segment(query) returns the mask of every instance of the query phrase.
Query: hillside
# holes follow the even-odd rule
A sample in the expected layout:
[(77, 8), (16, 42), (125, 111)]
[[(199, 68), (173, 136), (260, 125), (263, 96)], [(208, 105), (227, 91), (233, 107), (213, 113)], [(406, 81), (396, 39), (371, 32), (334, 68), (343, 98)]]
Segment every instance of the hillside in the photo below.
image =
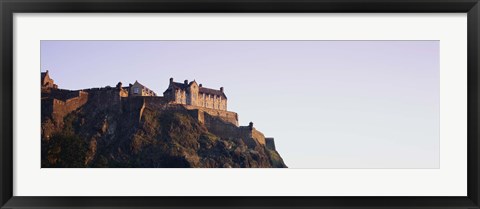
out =
[(82, 92), (55, 93), (54, 90), (42, 92), (42, 167), (88, 167), (99, 168), (106, 167), (113, 168), (117, 167), (128, 168), (195, 168), (283, 168), (287, 167), (278, 153), (275, 149), (273, 139), (265, 138), (262, 133), (256, 130), (253, 126), (238, 126), (217, 115), (212, 115), (206, 112), (189, 108), (185, 105), (171, 104), (160, 99), (140, 97), (132, 97), (120, 98), (113, 87), (111, 90)]

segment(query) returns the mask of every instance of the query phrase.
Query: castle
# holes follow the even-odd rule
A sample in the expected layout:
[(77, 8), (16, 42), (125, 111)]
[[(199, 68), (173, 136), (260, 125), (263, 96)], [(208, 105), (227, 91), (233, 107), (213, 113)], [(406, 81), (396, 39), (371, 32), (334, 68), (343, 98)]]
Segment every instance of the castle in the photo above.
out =
[[(190, 106), (207, 108), (227, 111), (227, 98), (224, 92), (224, 88), (222, 87), (218, 90), (204, 87), (195, 81), (189, 82), (186, 80), (182, 83), (174, 82), (173, 78), (170, 78), (169, 86), (163, 93), (163, 97), (171, 103), (177, 104), (190, 105)], [(157, 95), (154, 91), (143, 85), (137, 81), (131, 84), (127, 87), (122, 86), (121, 81), (115, 86), (119, 90), (119, 95), (122, 97), (135, 97), (139, 96), (146, 97), (157, 97)], [(58, 87), (51, 78), (48, 70), (41, 73), (41, 86), (43, 90), (48, 91), (51, 89), (58, 89)], [(87, 92), (93, 89), (84, 89), (82, 90)], [(104, 88), (112, 88), (108, 86)], [(101, 88), (96, 89), (100, 90)]]
[[(227, 98), (224, 92), (224, 88), (222, 86), (219, 90), (203, 87), (202, 84), (199, 84), (195, 81), (189, 82), (186, 80), (182, 83), (174, 82), (173, 78), (170, 78), (169, 85), (167, 89), (163, 93), (163, 97), (172, 103), (179, 104), (188, 105), (196, 107), (211, 108), (209, 109), (227, 110)], [(141, 84), (136, 80), (135, 83), (131, 84), (127, 87), (122, 87), (122, 83), (120, 81), (117, 85), (117, 88), (125, 89), (129, 94), (124, 97), (133, 96), (149, 96), (156, 97), (157, 94), (145, 86)]]
[[(41, 78), (42, 100), (45, 100), (44, 104), (52, 104), (47, 106), (51, 110), (52, 114), (56, 115), (60, 123), (63, 116), (76, 109), (82, 106), (88, 101), (99, 101), (103, 99), (107, 99), (112, 102), (119, 102), (123, 100), (138, 98), (144, 98), (144, 100), (155, 101), (162, 104), (175, 104), (180, 105), (189, 110), (197, 110), (199, 115), (205, 113), (217, 116), (230, 123), (238, 126), (238, 115), (233, 112), (227, 111), (227, 98), (222, 87), (218, 90), (204, 87), (195, 81), (189, 82), (186, 79), (183, 83), (175, 82), (173, 78), (170, 79), (168, 88), (163, 92), (163, 96), (158, 96), (154, 91), (137, 81), (132, 84), (125, 86), (119, 81), (115, 87), (108, 86), (101, 88), (95, 88), (76, 90), (71, 90), (59, 89), (57, 85), (50, 76), (49, 71), (41, 72)], [(203, 120), (203, 117), (199, 116), (199, 120)]]
[(169, 86), (164, 93), (164, 97), (175, 103), (179, 104), (183, 104), (200, 107), (223, 110), (227, 110), (227, 98), (224, 92), (224, 88), (222, 87), (218, 90), (203, 87), (202, 84), (198, 84), (195, 80), (189, 83), (187, 79), (182, 83), (174, 82), (173, 78), (170, 78)]
[[(222, 137), (236, 136), (244, 139), (249, 143), (257, 143), (274, 148), (274, 139), (265, 136), (253, 127), (253, 122), (246, 126), (239, 126), (238, 121), (238, 114), (227, 110), (227, 98), (222, 87), (218, 90), (204, 87), (196, 82), (195, 80), (190, 82), (186, 80), (182, 83), (174, 82), (173, 78), (170, 78), (169, 86), (164, 92), (162, 97), (137, 81), (125, 87), (120, 81), (115, 87), (108, 86), (101, 88), (95, 88), (76, 90), (59, 89), (50, 76), (48, 71), (41, 73), (42, 113), (42, 117), (51, 117), (56, 124), (63, 124), (64, 117), (88, 103), (95, 104), (96, 109), (101, 109), (109, 106), (130, 107), (134, 106), (139, 110), (138, 116), (141, 121), (144, 108), (159, 108), (169, 110), (186, 109), (195, 118), (200, 122), (208, 126), (210, 131)], [(43, 131), (42, 134), (50, 135), (48, 132)]]

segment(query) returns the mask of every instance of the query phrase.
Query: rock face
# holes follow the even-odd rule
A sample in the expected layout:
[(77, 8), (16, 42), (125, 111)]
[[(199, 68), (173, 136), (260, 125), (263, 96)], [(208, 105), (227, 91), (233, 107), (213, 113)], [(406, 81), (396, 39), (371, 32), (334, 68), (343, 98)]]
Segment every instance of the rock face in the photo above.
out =
[[(267, 138), (252, 126), (239, 126), (219, 115), (211, 115), (211, 112), (196, 109), (183, 105), (169, 103), (160, 97), (122, 97), (113, 89), (99, 91), (87, 90), (78, 94), (84, 99), (86, 93), (89, 99), (79, 101), (68, 98), (64, 103), (59, 102), (55, 103), (55, 93), (49, 91), (42, 95), (42, 167), (81, 167), (164, 168), (287, 168), (278, 152), (275, 149), (273, 138)], [(67, 105), (60, 115), (51, 104)], [(68, 101), (79, 105), (70, 107)]]

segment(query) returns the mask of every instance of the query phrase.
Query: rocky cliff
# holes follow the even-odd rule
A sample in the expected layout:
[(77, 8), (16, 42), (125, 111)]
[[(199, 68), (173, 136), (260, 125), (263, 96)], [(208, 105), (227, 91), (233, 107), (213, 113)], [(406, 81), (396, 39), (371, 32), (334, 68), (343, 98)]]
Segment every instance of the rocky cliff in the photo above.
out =
[[(42, 167), (94, 167), (151, 168), (155, 167), (164, 168), (283, 168), (287, 167), (273, 145), (273, 139), (265, 137), (252, 126), (238, 126), (232, 123), (218, 115), (212, 115), (207, 111), (196, 110), (183, 105), (171, 104), (163, 101), (161, 97), (154, 98), (138, 97), (121, 97), (116, 94), (114, 89), (98, 91), (85, 91), (88, 96), (87, 102), (79, 102), (71, 99), (63, 101), (57, 101), (53, 92), (42, 93)], [(69, 108), (58, 108), (66, 104)]]

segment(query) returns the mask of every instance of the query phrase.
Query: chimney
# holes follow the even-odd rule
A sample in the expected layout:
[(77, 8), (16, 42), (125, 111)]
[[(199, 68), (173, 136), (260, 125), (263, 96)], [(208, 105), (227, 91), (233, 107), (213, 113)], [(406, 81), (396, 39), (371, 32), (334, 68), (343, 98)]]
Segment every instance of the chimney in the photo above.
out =
[(202, 87), (202, 84), (199, 84), (199, 87)]
[(220, 91), (223, 92), (224, 92), (224, 88), (222, 87), (220, 87)]
[(184, 80), (184, 84), (188, 84), (188, 80)]
[(249, 127), (250, 130), (253, 130), (253, 122), (250, 122), (248, 127)]
[(171, 76), (170, 81), (170, 83), (173, 83), (173, 78)]

